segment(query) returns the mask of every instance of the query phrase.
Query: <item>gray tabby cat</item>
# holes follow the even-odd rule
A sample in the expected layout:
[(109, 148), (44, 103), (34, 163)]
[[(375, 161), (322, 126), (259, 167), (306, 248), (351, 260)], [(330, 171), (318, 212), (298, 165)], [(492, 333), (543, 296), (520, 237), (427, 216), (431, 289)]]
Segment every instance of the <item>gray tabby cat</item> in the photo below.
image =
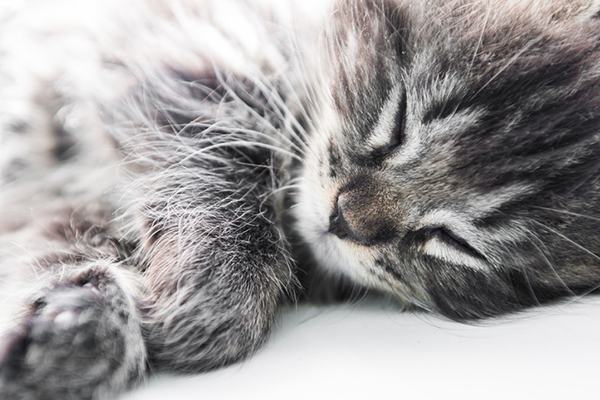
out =
[[(0, 266), (4, 334), (0, 354), (0, 394), (3, 399), (103, 399), (139, 383), (151, 369), (191, 373), (216, 368), (249, 356), (266, 339), (278, 306), (289, 298), (339, 298), (361, 288), (389, 293), (403, 303), (459, 320), (490, 317), (593, 291), (600, 285), (600, 29), (597, 2), (569, 0), (341, 0), (327, 18), (306, 20), (284, 8), (268, 12), (239, 0), (55, 2), (5, 10), (0, 36), (1, 119)], [(325, 23), (325, 37), (316, 40)]]

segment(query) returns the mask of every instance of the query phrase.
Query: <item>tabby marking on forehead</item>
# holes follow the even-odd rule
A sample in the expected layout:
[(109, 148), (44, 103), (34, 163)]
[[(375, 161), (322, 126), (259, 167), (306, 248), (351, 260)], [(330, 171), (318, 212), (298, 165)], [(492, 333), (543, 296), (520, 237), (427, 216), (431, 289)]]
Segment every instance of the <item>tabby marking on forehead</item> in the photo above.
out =
[(469, 212), (471, 218), (481, 218), (499, 209), (505, 204), (523, 197), (535, 191), (536, 184), (515, 183), (495, 190), (489, 193), (470, 196), (466, 202)]
[(381, 109), (379, 119), (373, 129), (373, 132), (368, 141), (368, 145), (374, 149), (380, 148), (386, 146), (390, 143), (391, 135), (395, 128), (396, 119), (395, 116), (400, 110), (402, 98), (402, 88), (396, 85), (390, 92), (387, 100)]

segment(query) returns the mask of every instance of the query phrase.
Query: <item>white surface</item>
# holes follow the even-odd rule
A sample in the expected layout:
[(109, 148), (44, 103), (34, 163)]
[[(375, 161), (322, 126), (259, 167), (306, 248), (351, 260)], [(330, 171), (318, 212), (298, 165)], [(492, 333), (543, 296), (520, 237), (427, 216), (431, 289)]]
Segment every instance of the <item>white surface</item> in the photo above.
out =
[(121, 400), (196, 399), (448, 399), (547, 399), (600, 398), (600, 340), (600, 299), (590, 298), (575, 304), (548, 307), (525, 314), (473, 326), (442, 320), (430, 315), (397, 312), (391, 307), (372, 302), (359, 305), (345, 305), (333, 307), (318, 307), (304, 306), (285, 312), (271, 338), (259, 353), (243, 363), (202, 375), (185, 377), (161, 376), (152, 378), (147, 386), (123, 396)]

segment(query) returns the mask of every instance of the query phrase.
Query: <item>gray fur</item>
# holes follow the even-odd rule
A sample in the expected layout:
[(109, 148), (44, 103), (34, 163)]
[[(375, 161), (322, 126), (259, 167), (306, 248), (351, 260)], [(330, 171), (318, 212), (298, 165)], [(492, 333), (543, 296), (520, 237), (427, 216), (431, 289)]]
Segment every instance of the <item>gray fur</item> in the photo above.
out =
[(349, 0), (336, 3), (333, 13), (310, 19), (284, 7), (268, 11), (240, 0), (192, 1), (131, 0), (88, 4), (73, 14), (73, 20), (44, 24), (51, 10), (64, 19), (74, 4), (63, 2), (11, 9), (0, 34), (1, 170), (0, 263), (3, 339), (0, 346), (0, 394), (9, 399), (105, 399), (141, 382), (151, 369), (193, 373), (227, 365), (251, 354), (266, 340), (279, 305), (287, 300), (328, 298), (375, 289), (393, 295), (398, 301), (460, 320), (490, 317), (593, 291), (600, 285), (599, 196), (600, 99), (597, 2), (585, 1)]

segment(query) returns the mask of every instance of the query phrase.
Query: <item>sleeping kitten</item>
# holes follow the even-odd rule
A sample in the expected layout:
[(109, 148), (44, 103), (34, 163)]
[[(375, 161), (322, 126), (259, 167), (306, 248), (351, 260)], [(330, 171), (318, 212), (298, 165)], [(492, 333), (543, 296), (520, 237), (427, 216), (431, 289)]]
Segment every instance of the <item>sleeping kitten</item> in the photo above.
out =
[(104, 399), (139, 383), (150, 369), (193, 373), (223, 366), (248, 356), (266, 339), (279, 304), (302, 296), (334, 298), (348, 291), (375, 290), (390, 294), (403, 303), (459, 320), (485, 318), (595, 291), (600, 283), (600, 177), (600, 66), (598, 2), (549, 0), (344, 0), (309, 20), (288, 3), (270, 9), (238, 0), (57, 1), (7, 6), (2, 15), (0, 77), (0, 180), (0, 284), (3, 339), (0, 349), (0, 394), (7, 399)]

